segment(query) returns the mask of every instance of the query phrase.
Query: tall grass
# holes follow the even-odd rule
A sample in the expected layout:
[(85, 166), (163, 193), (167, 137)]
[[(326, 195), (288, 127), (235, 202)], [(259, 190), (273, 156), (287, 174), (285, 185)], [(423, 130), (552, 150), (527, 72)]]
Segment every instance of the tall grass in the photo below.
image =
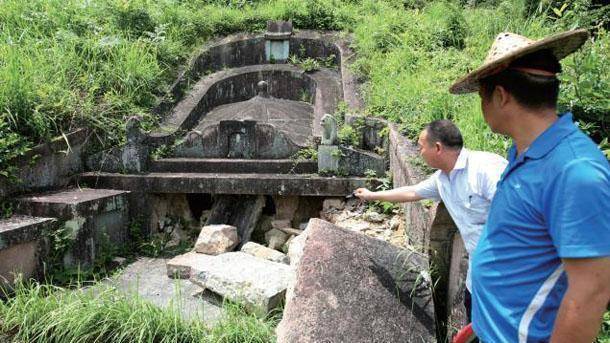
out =
[(192, 342), (249, 342), (253, 343), (273, 342), (276, 320), (263, 320), (246, 313), (238, 305), (228, 304), (224, 305), (225, 315), (214, 328), (210, 329), (201, 321), (196, 320), (190, 321), (183, 319), (176, 308), (161, 309), (136, 296), (126, 296), (113, 288), (101, 285), (82, 290), (70, 290), (48, 285), (34, 284), (27, 286), (22, 284), (17, 287), (13, 296), (0, 305), (0, 338), (4, 335), (10, 336), (15, 342), (42, 343), (75, 343), (104, 342), (123, 343), (157, 342), (161, 343)]
[[(160, 120), (150, 113), (175, 77), (179, 68), (211, 37), (241, 31), (261, 31), (268, 19), (291, 19), (296, 28), (342, 30), (354, 33), (354, 47), (358, 56), (354, 67), (365, 81), (366, 114), (388, 118), (401, 124), (407, 133), (414, 134), (428, 121), (441, 118), (454, 119), (463, 131), (468, 147), (503, 153), (508, 143), (505, 139), (492, 134), (483, 121), (476, 96), (455, 96), (448, 94), (447, 89), (456, 78), (479, 65), (495, 35), (501, 31), (511, 31), (535, 38), (577, 26), (607, 27), (608, 7), (588, 12), (590, 0), (570, 1), (559, 17), (551, 10), (556, 2), (546, 1), (538, 8), (535, 0), (488, 0), (477, 6), (464, 5), (465, 1), (375, 0), (206, 0), (186, 1), (164, 0), (97, 0), (3, 0), (0, 10), (0, 173), (5, 173), (9, 159), (22, 153), (26, 148), (77, 127), (88, 127), (95, 131), (105, 145), (119, 144), (123, 140), (125, 118), (135, 114), (143, 115), (145, 128), (152, 128)], [(610, 87), (607, 80), (608, 33), (601, 29), (587, 49), (566, 60), (565, 90), (560, 98), (561, 108), (574, 110), (578, 118), (599, 125), (594, 134), (598, 142), (608, 136)]]

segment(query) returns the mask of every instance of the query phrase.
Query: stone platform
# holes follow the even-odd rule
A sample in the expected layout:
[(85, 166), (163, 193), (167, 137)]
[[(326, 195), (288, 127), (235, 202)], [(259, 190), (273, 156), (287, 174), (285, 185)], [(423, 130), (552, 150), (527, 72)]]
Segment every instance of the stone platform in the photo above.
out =
[(45, 218), (15, 215), (10, 218), (0, 220), (0, 286), (12, 285), (15, 280), (16, 275), (20, 274), (25, 279), (33, 277), (37, 277), (40, 272), (40, 261), (41, 255), (45, 248), (45, 243), (43, 237), (46, 232), (55, 228), (57, 221), (53, 218)]
[(317, 161), (284, 159), (255, 159), (227, 159), (211, 158), (207, 159), (201, 158), (167, 158), (150, 162), (150, 172), (191, 173), (250, 173), (273, 174), (312, 174), (317, 172)]
[(378, 181), (360, 177), (325, 177), (309, 174), (246, 174), (194, 173), (157, 173), (135, 174), (99, 173), (92, 172), (80, 174), (80, 182), (95, 187), (126, 190), (153, 193), (210, 193), (214, 194), (281, 195), (316, 196), (344, 196), (349, 194), (357, 188), (362, 187), (374, 188), (378, 185)]
[(24, 196), (15, 199), (15, 212), (21, 215), (56, 218), (58, 228), (64, 230), (69, 240), (68, 244), (69, 248), (63, 258), (63, 264), (67, 267), (75, 267), (79, 265), (89, 265), (94, 262), (100, 248), (105, 244), (120, 245), (125, 241), (127, 234), (128, 215), (127, 202), (127, 191), (104, 189), (75, 188), (66, 190)]

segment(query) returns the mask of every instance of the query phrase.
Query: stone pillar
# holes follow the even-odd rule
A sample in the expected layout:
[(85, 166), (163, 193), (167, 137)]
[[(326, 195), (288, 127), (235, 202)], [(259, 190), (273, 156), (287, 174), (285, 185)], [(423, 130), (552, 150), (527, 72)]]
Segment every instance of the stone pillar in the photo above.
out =
[(285, 63), (289, 56), (289, 44), (293, 29), (292, 22), (290, 21), (267, 21), (267, 30), (265, 34), (265, 51), (266, 61), (270, 63)]
[(323, 133), (321, 143), (318, 147), (318, 172), (326, 172), (335, 174), (339, 171), (341, 156), (341, 152), (338, 145), (337, 124), (336, 120), (331, 114), (326, 114), (322, 117), (321, 124), (323, 128)]
[(149, 153), (148, 148), (145, 144), (145, 135), (140, 128), (140, 122), (141, 118), (137, 116), (133, 116), (128, 119), (126, 126), (127, 142), (122, 151), (121, 159), (124, 171), (128, 173), (140, 173), (146, 170), (148, 166)]

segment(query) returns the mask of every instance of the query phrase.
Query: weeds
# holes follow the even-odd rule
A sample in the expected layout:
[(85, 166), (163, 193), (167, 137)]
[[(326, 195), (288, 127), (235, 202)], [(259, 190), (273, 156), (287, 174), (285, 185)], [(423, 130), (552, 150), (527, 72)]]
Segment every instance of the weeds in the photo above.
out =
[(238, 305), (226, 303), (224, 307), (226, 314), (214, 329), (208, 329), (201, 320), (189, 321), (183, 318), (177, 308), (160, 309), (136, 295), (126, 295), (109, 286), (99, 285), (85, 289), (70, 290), (50, 285), (18, 283), (10, 299), (0, 303), (0, 335), (9, 335), (16, 342), (46, 343), (81, 342), (127, 342), (131, 343), (152, 342), (274, 342), (273, 329), (277, 321), (276, 317), (264, 320), (248, 314)]

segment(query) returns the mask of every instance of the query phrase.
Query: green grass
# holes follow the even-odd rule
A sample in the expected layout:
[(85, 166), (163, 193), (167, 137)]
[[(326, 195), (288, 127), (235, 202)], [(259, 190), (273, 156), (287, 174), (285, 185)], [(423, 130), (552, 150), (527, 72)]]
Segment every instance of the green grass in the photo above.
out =
[(598, 35), (585, 49), (565, 61), (564, 88), (561, 97), (561, 109), (573, 109), (578, 119), (595, 124), (589, 132), (599, 142), (608, 136), (610, 124), (609, 50), (610, 35), (601, 27), (608, 26), (609, 7), (591, 10), (588, 0), (571, 1), (559, 14), (555, 12), (562, 2), (544, 0), (538, 9), (535, 0), (489, 0), (476, 7), (464, 5), (465, 1), (369, 0), (200, 0), (186, 1), (164, 0), (97, 0), (35, 0), (31, 1), (5, 0), (0, 7), (0, 153), (0, 176), (10, 174), (10, 159), (23, 154), (29, 147), (79, 127), (91, 128), (103, 148), (124, 141), (124, 118), (138, 114), (144, 117), (144, 129), (153, 128), (160, 121), (151, 112), (180, 70), (210, 37), (242, 31), (262, 31), (268, 19), (291, 19), (296, 28), (343, 30), (354, 34), (354, 48), (358, 54), (354, 68), (365, 81), (366, 115), (382, 116), (399, 123), (409, 135), (414, 135), (430, 120), (445, 118), (454, 119), (463, 131), (468, 147), (503, 153), (508, 145), (506, 140), (491, 133), (482, 120), (477, 95), (455, 96), (448, 94), (448, 86), (458, 77), (479, 65), (495, 35), (501, 31), (508, 30), (536, 38), (576, 26), (597, 27)]
[(249, 342), (253, 343), (274, 342), (274, 328), (278, 319), (260, 319), (243, 311), (239, 306), (232, 304), (224, 304), (225, 315), (214, 328), (207, 328), (201, 320), (188, 321), (183, 319), (176, 308), (161, 309), (134, 295), (127, 296), (108, 286), (99, 285), (95, 287), (82, 290), (70, 290), (53, 286), (37, 284), (25, 285), (21, 284), (15, 289), (15, 294), (4, 303), (0, 302), (0, 339), (3, 335), (11, 337), (16, 342), (40, 343), (101, 342), (125, 343), (156, 342), (162, 343), (177, 342)]

